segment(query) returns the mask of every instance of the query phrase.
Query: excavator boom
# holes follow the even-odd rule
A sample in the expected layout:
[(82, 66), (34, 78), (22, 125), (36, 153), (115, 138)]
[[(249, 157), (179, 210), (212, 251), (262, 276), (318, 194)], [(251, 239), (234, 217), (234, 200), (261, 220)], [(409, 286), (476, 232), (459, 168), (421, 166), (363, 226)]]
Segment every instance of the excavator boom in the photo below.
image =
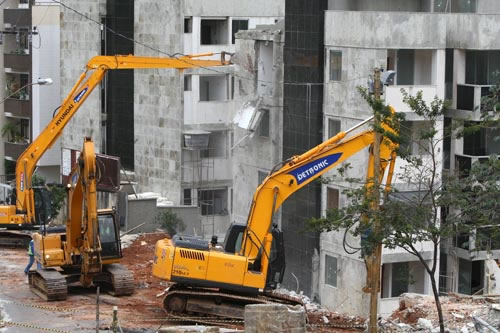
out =
[(221, 60), (204, 60), (196, 58), (213, 55), (212, 53), (184, 56), (176, 58), (140, 57), (131, 55), (125, 56), (120, 55), (112, 56), (96, 56), (87, 63), (84, 71), (65, 99), (56, 115), (39, 135), (18, 158), (16, 166), (16, 204), (9, 206), (0, 206), (0, 226), (27, 225), (33, 224), (35, 220), (34, 192), (31, 186), (32, 175), (38, 162), (43, 155), (54, 143), (62, 133), (65, 126), (76, 113), (96, 86), (101, 82), (107, 70), (127, 69), (171, 68), (181, 70), (191, 68), (229, 65), (231, 63), (226, 58), (227, 53), (221, 52)]
[[(194, 312), (227, 317), (240, 318), (245, 304), (262, 302), (262, 298), (283, 301), (281, 297), (271, 296), (267, 293), (282, 282), (285, 266), (284, 243), (282, 233), (277, 227), (272, 225), (273, 215), (289, 196), (362, 150), (373, 146), (376, 137), (374, 130), (368, 130), (347, 138), (348, 133), (366, 123), (368, 120), (347, 131), (338, 134), (301, 155), (290, 158), (275, 168), (255, 191), (246, 225), (232, 223), (226, 234), (223, 247), (218, 246), (215, 239), (211, 243), (192, 236), (176, 235), (171, 239), (159, 240), (156, 245), (153, 266), (153, 276), (175, 283), (167, 292), (163, 304), (166, 312)], [(390, 187), (395, 162), (397, 145), (386, 138), (381, 143), (379, 180), (383, 178), (386, 167), (390, 164), (386, 187)], [(374, 166), (371, 162), (367, 169), (367, 187), (373, 186)], [(393, 131), (388, 125), (383, 123), (384, 130)], [(369, 148), (370, 160), (374, 158), (373, 151)]]

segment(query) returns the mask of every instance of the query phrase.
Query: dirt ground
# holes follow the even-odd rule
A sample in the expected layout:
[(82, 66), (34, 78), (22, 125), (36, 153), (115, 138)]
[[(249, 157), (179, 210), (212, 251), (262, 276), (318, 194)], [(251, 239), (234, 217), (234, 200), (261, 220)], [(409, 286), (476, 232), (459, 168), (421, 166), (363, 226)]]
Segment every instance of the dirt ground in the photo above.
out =
[[(86, 331), (95, 324), (96, 310), (96, 288), (87, 289), (76, 286), (69, 287), (67, 300), (56, 302), (45, 302), (30, 292), (23, 270), (28, 260), (25, 249), (5, 249), (0, 249), (0, 264), (2, 268), (0, 272), (0, 310), (6, 311), (7, 305), (11, 307), (10, 311), (14, 313), (12, 321), (33, 322), (38, 323), (44, 327), (60, 327), (69, 328), (71, 332), (76, 331)], [(123, 250), (123, 258), (121, 263), (134, 272), (135, 282), (135, 292), (132, 296), (116, 298), (101, 292), (100, 299), (100, 327), (104, 329), (108, 328), (112, 320), (112, 306), (118, 306), (118, 315), (121, 326), (127, 332), (154, 332), (161, 326), (167, 326), (178, 325), (187, 323), (167, 321), (161, 304), (162, 300), (161, 294), (169, 284), (152, 276), (151, 271), (156, 241), (168, 236), (163, 233), (153, 233), (139, 236), (131, 245)], [(309, 321), (308, 332), (358, 332), (358, 330), (330, 327), (326, 324), (334, 324), (338, 326), (362, 323), (364, 319), (345, 316), (323, 310), (308, 313)], [(51, 321), (47, 321), (47, 315), (57, 316), (59, 324), (50, 326)], [(243, 326), (233, 326), (232, 328), (243, 329)], [(22, 332), (14, 329), (6, 332)]]

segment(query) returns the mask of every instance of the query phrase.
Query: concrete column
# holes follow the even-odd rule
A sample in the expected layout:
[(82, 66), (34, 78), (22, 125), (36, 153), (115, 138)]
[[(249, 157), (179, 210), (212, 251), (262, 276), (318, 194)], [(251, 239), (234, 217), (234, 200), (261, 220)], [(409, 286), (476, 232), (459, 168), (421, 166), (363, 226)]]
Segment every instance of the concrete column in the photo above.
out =
[(280, 304), (259, 304), (257, 305), (247, 305), (245, 308), (245, 333), (276, 333), (280, 332), (299, 333), (306, 333), (306, 317), (304, 308), (299, 305), (292, 307)]

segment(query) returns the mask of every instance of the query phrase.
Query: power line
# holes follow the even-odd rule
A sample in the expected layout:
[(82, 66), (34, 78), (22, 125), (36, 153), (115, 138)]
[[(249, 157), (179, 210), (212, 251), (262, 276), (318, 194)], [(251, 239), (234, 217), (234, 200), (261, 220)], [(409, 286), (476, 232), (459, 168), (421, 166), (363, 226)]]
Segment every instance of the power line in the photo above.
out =
[[(51, 0), (51, 1), (59, 4), (65, 8), (98, 25), (101, 29), (105, 29), (111, 33), (115, 35), (125, 39), (129, 41), (147, 48), (151, 50), (167, 56), (172, 58), (176, 58), (179, 60), (198, 68), (200, 68), (220, 74), (226, 75), (230, 73), (228, 73), (214, 69), (214, 68), (197, 65), (185, 59), (178, 58), (178, 56), (187, 56), (183, 53), (178, 52), (171, 54), (163, 51), (147, 44), (126, 36), (102, 24), (98, 21), (79, 11), (65, 4), (61, 1), (57, 0)], [(300, 86), (307, 86), (316, 85), (320, 86), (328, 84), (324, 82), (309, 83), (299, 82), (291, 82), (283, 81), (279, 82), (263, 80), (256, 79), (257, 82), (273, 84), (293, 85)], [(339, 83), (349, 82), (362, 79), (367, 78), (372, 74), (368, 74), (363, 76), (357, 77), (349, 80), (337, 81), (331, 81), (331, 83)], [(231, 72), (232, 77), (233, 76), (244, 80), (255, 81), (254, 79), (245, 77)], [(219, 52), (214, 54), (220, 54)]]

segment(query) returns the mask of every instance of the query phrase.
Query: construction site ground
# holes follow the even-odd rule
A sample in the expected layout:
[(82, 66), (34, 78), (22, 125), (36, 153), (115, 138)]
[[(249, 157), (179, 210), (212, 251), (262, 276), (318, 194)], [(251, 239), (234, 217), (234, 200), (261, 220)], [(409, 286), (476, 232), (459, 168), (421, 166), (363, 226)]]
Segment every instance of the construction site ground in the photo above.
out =
[[(0, 248), (0, 321), (4, 321), (5, 326), (0, 325), (0, 332), (39, 332), (43, 331), (58, 332), (96, 332), (96, 288), (87, 289), (77, 286), (69, 286), (67, 301), (45, 302), (29, 290), (27, 278), (23, 271), (28, 261), (27, 251), (23, 249), (7, 248)], [(142, 234), (134, 240), (123, 251), (124, 256), (122, 263), (135, 273), (135, 293), (131, 296), (117, 298), (105, 293), (100, 294), (99, 316), (101, 330), (110, 328), (113, 306), (117, 306), (119, 323), (124, 332), (156, 332), (160, 326), (184, 325), (189, 323), (168, 319), (161, 306), (162, 297), (160, 295), (168, 284), (152, 276), (151, 271), (155, 243), (168, 235), (162, 233)], [(309, 314), (308, 332), (358, 332), (361, 330), (352, 328), (364, 324), (363, 318), (345, 316), (313, 307)], [(219, 324), (236, 329), (243, 330), (243, 324)]]

